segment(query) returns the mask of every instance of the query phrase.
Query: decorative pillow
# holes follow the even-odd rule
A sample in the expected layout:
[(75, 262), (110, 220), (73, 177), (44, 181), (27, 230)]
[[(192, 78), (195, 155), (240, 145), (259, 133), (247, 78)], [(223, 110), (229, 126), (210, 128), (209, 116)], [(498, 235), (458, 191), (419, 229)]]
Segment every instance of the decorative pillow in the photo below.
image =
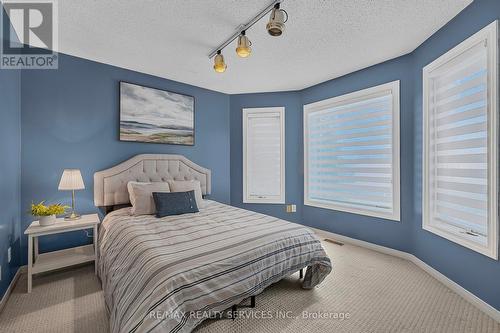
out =
[(168, 183), (164, 182), (154, 182), (150, 183), (134, 182), (130, 181), (132, 182), (128, 182), (127, 186), (132, 207), (130, 211), (132, 215), (148, 215), (155, 214), (156, 210), (154, 200), (152, 194), (154, 192), (170, 192), (170, 188)]
[(196, 204), (195, 191), (193, 190), (186, 192), (177, 192), (163, 193), (153, 192), (153, 196), (156, 208), (156, 217), (159, 218), (172, 215), (177, 215), (189, 213), (195, 213), (199, 211)]
[(202, 196), (201, 186), (200, 182), (196, 180), (184, 181), (168, 180), (170, 186), (171, 192), (183, 192), (190, 191), (194, 190), (197, 206), (199, 208), (203, 208), (205, 207), (205, 203)]

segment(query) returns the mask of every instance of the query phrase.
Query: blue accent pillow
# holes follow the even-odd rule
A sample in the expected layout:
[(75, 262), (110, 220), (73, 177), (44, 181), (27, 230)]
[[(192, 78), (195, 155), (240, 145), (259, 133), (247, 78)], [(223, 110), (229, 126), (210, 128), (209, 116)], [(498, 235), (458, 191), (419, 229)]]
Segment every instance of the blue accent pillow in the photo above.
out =
[(184, 214), (187, 213), (194, 213), (199, 212), (196, 202), (195, 194), (194, 190), (186, 192), (154, 192), (152, 193), (156, 208), (156, 217), (159, 218), (167, 216)]

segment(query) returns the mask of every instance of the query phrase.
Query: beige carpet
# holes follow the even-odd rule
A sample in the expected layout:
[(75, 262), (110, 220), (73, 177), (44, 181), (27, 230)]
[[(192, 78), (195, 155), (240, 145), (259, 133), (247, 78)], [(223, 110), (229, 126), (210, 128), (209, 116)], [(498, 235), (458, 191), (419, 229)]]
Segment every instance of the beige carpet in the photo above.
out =
[[(297, 276), (292, 276), (269, 288), (257, 298), (257, 309), (245, 309), (243, 315), (251, 318), (240, 317), (234, 321), (227, 319), (206, 321), (195, 331), (199, 333), (212, 332), (254, 332), (258, 333), (291, 332), (447, 332), (455, 333), (466, 332), (500, 332), (500, 325), (413, 264), (404, 260), (351, 245), (340, 246), (323, 243), (334, 264), (334, 271), (319, 288), (309, 291), (301, 289)], [(4, 310), (0, 315), (0, 332), (106, 332), (108, 327), (107, 319), (99, 283), (94, 274), (93, 266), (85, 266), (70, 270), (57, 272), (34, 278), (33, 294), (26, 294), (26, 277), (20, 279)], [(317, 316), (327, 316), (323, 320)], [(304, 312), (309, 318), (303, 318)]]

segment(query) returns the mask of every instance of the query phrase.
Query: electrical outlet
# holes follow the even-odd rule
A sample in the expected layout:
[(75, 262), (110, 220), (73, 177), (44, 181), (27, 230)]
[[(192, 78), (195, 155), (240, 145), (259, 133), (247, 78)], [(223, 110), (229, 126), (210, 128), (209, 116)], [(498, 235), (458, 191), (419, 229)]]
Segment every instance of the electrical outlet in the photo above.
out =
[(292, 205), (287, 205), (286, 208), (286, 212), (288, 213), (292, 213), (296, 212), (296, 205), (294, 204), (290, 204)]
[(7, 255), (8, 259), (8, 263), (12, 262), (11, 261), (11, 247), (9, 247), (8, 250), (8, 254)]

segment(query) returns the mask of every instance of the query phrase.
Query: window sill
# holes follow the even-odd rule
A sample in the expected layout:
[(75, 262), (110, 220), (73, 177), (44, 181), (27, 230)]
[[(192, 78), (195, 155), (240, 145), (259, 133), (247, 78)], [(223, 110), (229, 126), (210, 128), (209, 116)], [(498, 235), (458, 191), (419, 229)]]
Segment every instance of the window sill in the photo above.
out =
[(273, 198), (244, 198), (242, 202), (246, 204), (249, 203), (270, 204), (285, 204), (285, 200), (280, 198), (279, 199)]
[(429, 224), (424, 224), (423, 229), (460, 245), (464, 247), (468, 248), (493, 259), (498, 260), (498, 255), (496, 245), (488, 244), (488, 237), (480, 235), (479, 236), (475, 236), (465, 233), (463, 229), (451, 225), (443, 224), (437, 224), (433, 225)]
[(350, 205), (326, 203), (319, 201), (304, 199), (304, 205), (314, 207), (322, 208), (331, 210), (344, 212), (384, 219), (390, 220), (396, 222), (400, 222), (400, 218), (399, 209), (398, 209), (393, 213), (388, 212), (381, 209), (381, 211), (364, 209), (358, 206)]

